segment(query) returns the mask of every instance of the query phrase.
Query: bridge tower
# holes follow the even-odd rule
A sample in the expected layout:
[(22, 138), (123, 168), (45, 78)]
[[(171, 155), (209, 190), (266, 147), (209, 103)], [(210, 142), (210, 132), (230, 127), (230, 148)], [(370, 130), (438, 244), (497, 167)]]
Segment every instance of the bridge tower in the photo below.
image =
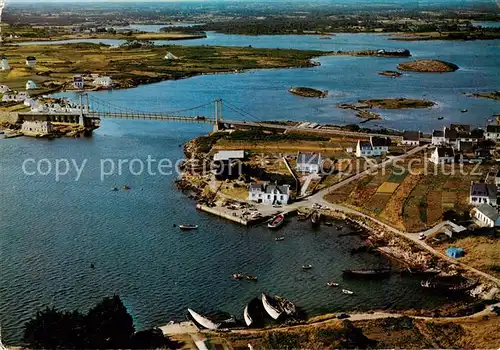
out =
[[(83, 126), (85, 125), (84, 121), (85, 113), (89, 113), (89, 98), (88, 93), (80, 93), (80, 110), (79, 123), (82, 127)], [(83, 100), (84, 94), (86, 98), (86, 105), (84, 105)]]
[(219, 99), (215, 101), (215, 122), (213, 130), (213, 132), (217, 132), (222, 129), (223, 129), (223, 121), (222, 123), (223, 117), (223, 99)]

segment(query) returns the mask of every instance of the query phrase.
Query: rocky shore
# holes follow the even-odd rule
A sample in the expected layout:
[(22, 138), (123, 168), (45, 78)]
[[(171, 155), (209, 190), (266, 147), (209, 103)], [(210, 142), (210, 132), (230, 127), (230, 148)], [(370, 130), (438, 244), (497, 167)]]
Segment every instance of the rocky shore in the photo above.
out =
[(289, 88), (289, 92), (296, 95), (303, 97), (316, 98), (325, 98), (329, 95), (327, 90), (324, 91), (312, 88), (306, 87), (294, 87), (290, 89)]
[(379, 99), (359, 100), (359, 103), (367, 105), (371, 108), (390, 109), (395, 109), (418, 108), (426, 108), (434, 106), (435, 104), (434, 102), (426, 100), (415, 99), (399, 98), (389, 98), (385, 99)]
[(383, 71), (378, 73), (379, 75), (391, 77), (398, 77), (402, 75), (402, 73), (395, 71)]

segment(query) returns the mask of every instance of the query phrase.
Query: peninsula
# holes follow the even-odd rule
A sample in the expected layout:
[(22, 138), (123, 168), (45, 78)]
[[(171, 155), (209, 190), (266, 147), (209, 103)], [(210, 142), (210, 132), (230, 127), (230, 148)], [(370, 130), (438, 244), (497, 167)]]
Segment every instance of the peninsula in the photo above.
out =
[(474, 97), (491, 99), (498, 100), (500, 100), (500, 91), (496, 91), (492, 92), (474, 93), (471, 95)]

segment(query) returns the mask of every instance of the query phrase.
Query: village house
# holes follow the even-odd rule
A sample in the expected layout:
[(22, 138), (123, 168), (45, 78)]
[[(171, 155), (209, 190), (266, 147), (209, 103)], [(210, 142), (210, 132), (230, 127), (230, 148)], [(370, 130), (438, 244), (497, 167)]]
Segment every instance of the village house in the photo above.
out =
[(36, 66), (37, 62), (36, 58), (33, 56), (28, 56), (26, 59), (26, 66), (30, 68), (34, 68)]
[(178, 60), (178, 57), (172, 54), (171, 52), (167, 52), (167, 53), (164, 58), (167, 60)]
[(3, 55), (0, 59), (0, 70), (5, 71), (7, 71), (11, 69), (11, 68), (6, 57), (4, 56)]
[(266, 204), (275, 205), (287, 204), (289, 200), (290, 196), (290, 185), (284, 185), (258, 184), (253, 183), (249, 187), (249, 200), (257, 202)]
[(10, 92), (10, 88), (6, 85), (0, 85), (0, 94), (5, 94), (9, 92)]
[(469, 203), (472, 205), (477, 206), (481, 204), (487, 204), (493, 206), (497, 206), (497, 188), (494, 184), (476, 183), (472, 183), (470, 192), (470, 196)]
[(429, 160), (433, 163), (436, 164), (453, 164), (455, 160), (455, 154), (453, 148), (449, 147), (438, 147), (440, 146), (436, 147)]
[(28, 93), (26, 92), (21, 92), (17, 93), (7, 93), (2, 96), (2, 102), (23, 102), (30, 97)]
[(83, 89), (85, 84), (84, 83), (84, 78), (80, 75), (75, 75), (73, 78), (73, 84), (74, 88), (79, 90)]
[(49, 134), (53, 132), (54, 131), (53, 127), (51, 123), (47, 121), (24, 121), (22, 125), (21, 131), (26, 132), (30, 134)]
[(36, 84), (36, 83), (31, 80), (28, 80), (26, 84), (26, 90), (33, 90), (38, 88)]
[(485, 139), (490, 140), (495, 142), (499, 142), (500, 140), (500, 125), (487, 125), (485, 135)]
[(401, 145), (414, 146), (419, 146), (420, 144), (420, 132), (416, 131), (405, 131), (402, 138)]
[(500, 228), (500, 215), (497, 209), (490, 205), (486, 204), (481, 204), (474, 208), (472, 211), (473, 216), (481, 226), (485, 227), (496, 228)]
[(299, 152), (297, 156), (296, 171), (304, 173), (319, 173), (321, 169), (322, 161), (322, 157), (320, 153), (303, 153)]
[(391, 144), (391, 139), (388, 137), (378, 137), (372, 136), (369, 141), (364, 141), (358, 140), (356, 151), (356, 157), (374, 157), (381, 156), (387, 153)]
[(112, 87), (113, 83), (112, 79), (108, 76), (101, 76), (103, 77), (99, 77), (94, 80), (93, 83), (95, 86), (99, 86), (101, 87), (108, 88)]
[(450, 127), (443, 127), (443, 130), (434, 130), (432, 134), (432, 139), (431, 144), (437, 146), (444, 146), (444, 145), (453, 147), (454, 149), (458, 149), (460, 142), (468, 142), (477, 143), (484, 138), (484, 134), (483, 130), (479, 129), (471, 130), (470, 125), (455, 124), (451, 124)]

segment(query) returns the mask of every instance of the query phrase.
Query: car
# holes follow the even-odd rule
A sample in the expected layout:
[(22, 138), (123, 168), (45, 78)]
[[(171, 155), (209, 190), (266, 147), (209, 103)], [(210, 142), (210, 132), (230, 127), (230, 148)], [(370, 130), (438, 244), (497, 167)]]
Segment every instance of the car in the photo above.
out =
[(350, 315), (345, 313), (340, 313), (336, 315), (336, 318), (339, 319), (345, 319), (350, 317)]
[(320, 204), (316, 203), (315, 202), (312, 206), (313, 209), (321, 209), (322, 207)]
[(282, 208), (282, 205), (273, 205), (273, 208)]
[(496, 305), (491, 305), (490, 307), (490, 311), (493, 312), (500, 312), (500, 306)]
[(425, 240), (426, 237), (424, 233), (420, 233), (419, 238), (421, 240)]

